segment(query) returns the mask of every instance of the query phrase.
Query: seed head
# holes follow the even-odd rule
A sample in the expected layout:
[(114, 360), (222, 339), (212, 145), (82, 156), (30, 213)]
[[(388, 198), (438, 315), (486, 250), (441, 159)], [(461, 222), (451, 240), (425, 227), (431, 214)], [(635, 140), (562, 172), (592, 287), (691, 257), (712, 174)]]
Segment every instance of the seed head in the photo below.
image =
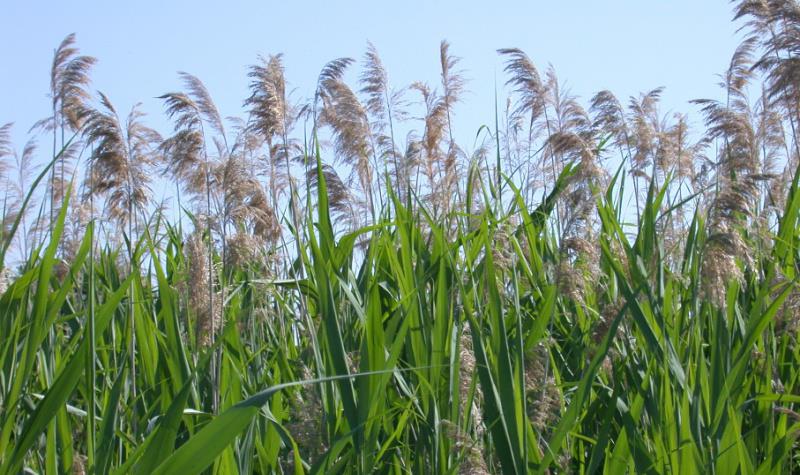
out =
[(195, 334), (198, 346), (202, 348), (210, 346), (221, 328), (222, 314), (222, 305), (220, 293), (216, 291), (216, 273), (214, 268), (210, 267), (208, 249), (201, 234), (196, 231), (189, 237), (185, 245), (185, 261), (187, 266), (188, 304), (190, 312), (194, 314), (195, 320)]

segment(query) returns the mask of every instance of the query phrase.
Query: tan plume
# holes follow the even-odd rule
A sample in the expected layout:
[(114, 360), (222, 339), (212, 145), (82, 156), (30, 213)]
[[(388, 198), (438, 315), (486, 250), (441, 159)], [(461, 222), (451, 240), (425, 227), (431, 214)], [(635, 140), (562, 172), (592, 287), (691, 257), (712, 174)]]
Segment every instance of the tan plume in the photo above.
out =
[(95, 58), (88, 56), (82, 56), (75, 46), (76, 35), (72, 33), (65, 38), (56, 50), (52, 62), (50, 82), (52, 104), (53, 110), (59, 114), (64, 124), (72, 130), (79, 130), (81, 123), (81, 112), (90, 98), (87, 88), (90, 82), (89, 71), (96, 62)]
[[(374, 154), (372, 147), (371, 130), (366, 110), (350, 87), (342, 79), (343, 67), (339, 68), (326, 66), (321, 75), (321, 79), (318, 90), (318, 96), (322, 103), (323, 108), (319, 117), (319, 123), (330, 127), (334, 135), (334, 147), (337, 158), (351, 166), (357, 177), (365, 198), (372, 209), (372, 196), (373, 168), (369, 160)], [(327, 74), (328, 68), (336, 74)]]
[(11, 139), (11, 130), (14, 123), (6, 123), (0, 127), (0, 182), (7, 180), (7, 174), (10, 167), (9, 160), (14, 155)]
[(530, 116), (531, 123), (542, 113), (545, 103), (545, 94), (544, 85), (537, 69), (533, 62), (522, 50), (515, 48), (498, 49), (498, 53), (508, 58), (506, 63), (505, 70), (509, 77), (506, 84), (513, 88), (513, 92), (518, 98), (513, 112), (514, 116)]
[(107, 196), (106, 211), (110, 218), (126, 224), (135, 219), (135, 214), (144, 211), (150, 201), (150, 185), (152, 167), (159, 159), (158, 145), (162, 141), (160, 136), (156, 131), (142, 124), (143, 113), (139, 111), (138, 105), (133, 107), (124, 124), (120, 120), (117, 112), (106, 95), (100, 93), (100, 108), (88, 110), (85, 114), (86, 126), (84, 133), (87, 141), (94, 146), (90, 159), (92, 166), (88, 188), (90, 193)]

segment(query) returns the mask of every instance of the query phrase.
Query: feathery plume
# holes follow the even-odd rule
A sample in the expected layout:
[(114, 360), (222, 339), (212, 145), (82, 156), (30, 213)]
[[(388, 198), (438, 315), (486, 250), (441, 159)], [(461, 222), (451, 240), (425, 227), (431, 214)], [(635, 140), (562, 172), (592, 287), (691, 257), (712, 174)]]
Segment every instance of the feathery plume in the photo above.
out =
[[(365, 214), (359, 211), (365, 209), (365, 203), (352, 193), (350, 187), (346, 185), (334, 168), (326, 164), (322, 164), (322, 173), (327, 188), (328, 196), (328, 202), (336, 223), (342, 224), (348, 229), (353, 230), (358, 228), (361, 223), (359, 217)], [(316, 166), (309, 168), (307, 175), (307, 179), (311, 188), (315, 190), (318, 185), (318, 176)]]
[(374, 155), (370, 125), (366, 110), (350, 87), (346, 85), (342, 78), (343, 67), (339, 70), (332, 68), (333, 74), (326, 73), (327, 65), (322, 74), (318, 94), (323, 106), (319, 120), (319, 124), (331, 127), (334, 135), (334, 147), (337, 158), (351, 166), (358, 179), (365, 197), (368, 201), (370, 208), (374, 213), (374, 205), (372, 201), (372, 191), (373, 171), (369, 158)]
[[(14, 179), (7, 177), (10, 189), (7, 207), (7, 218), (16, 217), (21, 213), (21, 231), (15, 236), (22, 256), (28, 256), (28, 250), (37, 242), (36, 229), (29, 228), (27, 218), (30, 210), (36, 208), (38, 200), (35, 196), (31, 196), (27, 207), (23, 209), (22, 204), (29, 189), (35, 170), (35, 156), (37, 145), (35, 138), (31, 138), (25, 145), (20, 155), (13, 151), (15, 170)], [(5, 229), (6, 234), (11, 229)]]
[(135, 215), (144, 211), (150, 200), (150, 189), (151, 169), (160, 158), (158, 146), (162, 138), (156, 131), (142, 124), (143, 113), (138, 110), (139, 104), (134, 106), (123, 125), (114, 107), (106, 95), (99, 93), (102, 109), (88, 109), (84, 114), (86, 122), (84, 133), (87, 142), (93, 144), (93, 151), (89, 159), (92, 166), (87, 187), (89, 194), (107, 195), (106, 212), (110, 218), (124, 224), (135, 220)]
[(314, 114), (316, 114), (318, 103), (322, 98), (325, 90), (328, 84), (335, 83), (341, 81), (345, 71), (354, 61), (352, 58), (345, 57), (341, 58), (338, 58), (325, 64), (318, 77), (313, 106)]
[(449, 126), (449, 111), (447, 102), (443, 96), (439, 96), (425, 84), (417, 82), (410, 86), (421, 94), (426, 108), (424, 119), (424, 132), (420, 143), (422, 154), (421, 160), (423, 173), (428, 180), (429, 192), (427, 199), (433, 206), (434, 214), (440, 215), (450, 211), (459, 174), (458, 163), (458, 158), (460, 151), (453, 141), (446, 137)]
[(461, 170), (459, 159), (463, 154), (453, 138), (452, 118), (454, 105), (460, 101), (465, 88), (465, 80), (462, 71), (456, 69), (461, 59), (450, 54), (450, 44), (444, 39), (440, 45), (440, 56), (442, 95), (448, 135), (447, 149), (443, 163), (442, 176), (438, 191), (442, 209), (445, 213), (451, 211), (453, 194), (460, 197), (459, 180)]
[(659, 120), (657, 106), (664, 88), (659, 87), (641, 95), (637, 98), (631, 97), (628, 105), (633, 153), (631, 157), (631, 166), (633, 175), (638, 177), (655, 178), (648, 175), (647, 170), (652, 164), (657, 147), (660, 121)]
[(391, 163), (397, 185), (400, 192), (408, 192), (409, 183), (405, 180), (400, 180), (403, 175), (400, 169), (402, 160), (395, 143), (394, 134), (394, 123), (396, 119), (401, 120), (406, 116), (402, 108), (402, 91), (394, 91), (390, 90), (388, 75), (374, 45), (368, 42), (368, 46), (363, 61), (364, 69), (360, 79), (361, 87), (360, 92), (366, 96), (365, 109), (372, 118), (370, 126), (372, 132), (373, 148), (378, 157), (385, 162)]
[(456, 69), (461, 59), (450, 54), (450, 45), (446, 40), (442, 40), (440, 44), (440, 55), (441, 77), (443, 97), (449, 114), (454, 104), (460, 101), (461, 96), (464, 91), (465, 81), (462, 71)]
[(541, 436), (547, 433), (553, 423), (559, 416), (561, 397), (555, 380), (548, 370), (549, 360), (548, 343), (541, 342), (526, 356), (525, 367), (525, 389), (527, 397), (527, 412), (533, 426)]
[(221, 116), (205, 85), (197, 77), (185, 72), (178, 72), (179, 76), (184, 83), (184, 87), (188, 90), (189, 94), (193, 101), (197, 110), (205, 121), (212, 127), (214, 131), (224, 138), (225, 132)]
[(48, 185), (49, 195), (50, 221), (54, 220), (64, 199), (66, 189), (69, 184), (68, 176), (72, 174), (72, 166), (75, 159), (82, 149), (78, 141), (74, 141), (68, 145), (65, 136), (66, 131), (76, 132), (80, 129), (90, 95), (87, 89), (90, 83), (89, 73), (91, 68), (96, 62), (95, 58), (88, 56), (82, 56), (75, 46), (75, 36), (74, 32), (64, 39), (54, 53), (50, 74), (50, 95), (52, 110), (52, 116), (36, 123), (32, 129), (38, 129), (52, 133), (53, 145), (52, 153), (55, 158), (58, 153), (58, 131), (61, 130), (61, 147), (68, 147), (59, 157), (51, 172)]
[(372, 43), (368, 42), (367, 49), (364, 58), (364, 70), (360, 78), (362, 86), (360, 92), (368, 96), (364, 106), (368, 112), (379, 119), (386, 119), (387, 112), (391, 110), (391, 103), (389, 93), (388, 75), (384, 67), (376, 48)]
[[(210, 143), (217, 143), (218, 149), (228, 149), (220, 116), (206, 88), (199, 79), (186, 73), (179, 73), (190, 93), (177, 92), (168, 93), (158, 97), (165, 101), (167, 115), (175, 121), (174, 134), (162, 143), (161, 148), (169, 172), (183, 183), (184, 188), (191, 193), (196, 201), (205, 201), (207, 215), (210, 220), (212, 200), (211, 177), (214, 166), (210, 159), (207, 148)], [(216, 137), (209, 140), (204, 127), (204, 123), (210, 123), (211, 129), (218, 132), (222, 137), (221, 143)]]
[(222, 307), (218, 292), (214, 291), (214, 297), (212, 298), (209, 289), (213, 289), (216, 284), (216, 272), (212, 267), (210, 270), (207, 250), (203, 236), (200, 232), (196, 231), (189, 236), (184, 246), (184, 253), (187, 275), (187, 284), (189, 293), (188, 306), (195, 319), (195, 336), (198, 347), (206, 348), (213, 344), (213, 337), (219, 334), (222, 324)]
[(695, 165), (698, 161), (707, 142), (702, 139), (693, 143), (689, 140), (690, 134), (687, 115), (683, 114), (675, 114), (675, 122), (664, 130), (659, 141), (658, 161), (664, 170), (674, 170), (676, 177), (694, 182), (696, 178)]
[(513, 115), (518, 116), (530, 116), (529, 123), (529, 128), (538, 117), (544, 112), (546, 91), (538, 70), (532, 61), (522, 50), (515, 48), (498, 49), (498, 53), (508, 58), (504, 70), (510, 77), (505, 84), (513, 88), (512, 92), (518, 96)]
[(590, 111), (594, 116), (593, 127), (611, 135), (616, 146), (623, 152), (631, 153), (630, 145), (631, 146), (628, 127), (625, 116), (625, 111), (621, 103), (613, 93), (607, 90), (603, 90), (595, 94), (590, 101)]
[[(483, 446), (482, 439), (485, 429), (479, 404), (482, 398), (482, 393), (479, 385), (475, 385), (474, 394), (471, 390), (476, 372), (476, 360), (474, 352), (470, 326), (464, 326), (459, 341), (459, 381), (458, 392), (460, 412), (464, 421), (463, 427), (447, 420), (442, 420), (441, 423), (450, 440), (454, 442), (452, 451), (463, 457), (459, 469), (459, 474), (468, 474), (481, 475), (489, 473), (483, 455)], [(469, 424), (471, 418), (473, 429), (470, 433), (466, 428)]]
[(459, 460), (458, 475), (489, 475), (489, 471), (482, 452), (482, 442), (474, 440), (457, 425), (446, 419), (440, 420), (440, 427), (446, 435), (447, 439), (452, 442), (451, 452), (459, 456)]
[(89, 73), (92, 66), (96, 63), (96, 59), (92, 57), (79, 55), (79, 51), (75, 46), (76, 35), (72, 33), (63, 40), (55, 52), (52, 63), (50, 81), (51, 96), (53, 111), (60, 117), (60, 123), (53, 126), (65, 125), (72, 131), (80, 129), (82, 112), (86, 103), (90, 98), (87, 88), (90, 82)]
[(9, 268), (5, 267), (0, 267), (0, 297), (4, 294), (11, 284), (12, 283), (11, 272)]
[(221, 183), (224, 193), (224, 207), (223, 214), (227, 224), (232, 224), (237, 228), (246, 228), (256, 236), (273, 245), (280, 238), (280, 227), (275, 213), (260, 182), (249, 173), (249, 167), (242, 153), (236, 150), (229, 157), (214, 170), (215, 182)]
[(247, 268), (251, 266), (257, 268), (261, 273), (270, 270), (266, 268), (267, 263), (266, 254), (262, 240), (255, 236), (247, 232), (238, 232), (226, 237), (226, 243), (225, 268)]
[(287, 122), (293, 115), (292, 106), (286, 102), (286, 87), (282, 55), (278, 54), (266, 59), (259, 57), (260, 64), (251, 66), (248, 75), (251, 79), (250, 87), (251, 95), (243, 102), (248, 109), (250, 117), (250, 128), (260, 135), (271, 144), (275, 137), (283, 137), (287, 131)]
[(7, 180), (7, 173), (10, 167), (9, 158), (14, 154), (11, 142), (11, 130), (14, 123), (6, 123), (0, 127), (0, 182)]

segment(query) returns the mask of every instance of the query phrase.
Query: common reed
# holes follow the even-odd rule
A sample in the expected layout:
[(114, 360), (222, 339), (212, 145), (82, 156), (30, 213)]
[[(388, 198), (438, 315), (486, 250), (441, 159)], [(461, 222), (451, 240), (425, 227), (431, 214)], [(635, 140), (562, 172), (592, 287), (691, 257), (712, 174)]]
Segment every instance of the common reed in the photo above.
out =
[[(240, 118), (224, 119), (206, 86), (195, 75), (178, 74), (184, 90), (160, 96), (174, 129), (164, 138), (148, 126), (136, 107), (124, 121), (106, 96), (89, 92), (92, 58), (80, 56), (71, 34), (56, 51), (51, 88), (53, 115), (33, 131), (55, 136), (53, 156), (42, 161), (33, 141), (17, 155), (8, 125), (0, 127), (0, 180), (6, 185), (0, 240), (0, 474), (35, 473), (490, 473), (791, 473), (797, 471), (798, 265), (800, 258), (796, 67), (800, 10), (793, 0), (747, 0), (733, 6), (745, 38), (721, 76), (720, 100), (698, 99), (699, 121), (691, 113), (663, 113), (658, 86), (624, 101), (606, 89), (584, 100), (571, 93), (552, 67), (542, 68), (521, 49), (499, 49), (508, 83), (499, 91), (495, 128), (481, 128), (482, 143), (464, 148), (452, 119), (466, 99), (466, 75), (447, 41), (438, 44), (438, 82), (393, 85), (375, 46), (369, 43), (354, 83), (346, 73), (357, 62), (341, 57), (324, 65), (308, 100), (292, 94), (281, 54), (260, 57), (247, 71), (248, 91)], [(178, 206), (169, 210), (151, 200), (154, 172), (175, 186)]]

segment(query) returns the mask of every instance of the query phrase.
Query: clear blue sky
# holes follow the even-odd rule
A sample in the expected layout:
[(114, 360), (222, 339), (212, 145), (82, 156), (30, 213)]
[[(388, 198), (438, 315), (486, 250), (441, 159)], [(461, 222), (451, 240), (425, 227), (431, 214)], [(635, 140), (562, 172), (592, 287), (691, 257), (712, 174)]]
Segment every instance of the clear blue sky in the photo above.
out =
[(436, 83), (438, 70), (438, 44), (447, 38), (470, 79), (465, 103), (456, 110), (457, 136), (470, 141), (480, 125), (494, 122), (494, 84), (505, 82), (496, 48), (520, 47), (544, 70), (550, 62), (569, 88), (585, 100), (600, 89), (612, 89), (621, 99), (658, 86), (665, 86), (663, 110), (689, 111), (688, 99), (721, 96), (716, 84), (738, 42), (729, 2), (722, 0), (503, 1), (499, 2), (414, 1), (242, 2), (164, 1), (104, 2), (15, 0), (4, 6), (0, 21), (0, 56), (4, 68), (0, 78), (0, 123), (16, 121), (15, 141), (21, 149), (25, 130), (36, 120), (49, 115), (48, 78), (52, 51), (69, 32), (75, 32), (82, 52), (99, 58), (93, 74), (93, 87), (106, 93), (122, 113), (141, 100), (152, 124), (166, 134), (168, 125), (156, 96), (181, 87), (175, 71), (187, 71), (203, 79), (224, 116), (240, 114), (242, 101), (247, 95), (246, 67), (260, 54), (284, 53), (287, 77), (299, 98), (311, 95), (320, 68), (331, 59), (347, 55), (360, 60), (369, 39), (378, 48), (394, 86), (404, 86), (418, 79)]

